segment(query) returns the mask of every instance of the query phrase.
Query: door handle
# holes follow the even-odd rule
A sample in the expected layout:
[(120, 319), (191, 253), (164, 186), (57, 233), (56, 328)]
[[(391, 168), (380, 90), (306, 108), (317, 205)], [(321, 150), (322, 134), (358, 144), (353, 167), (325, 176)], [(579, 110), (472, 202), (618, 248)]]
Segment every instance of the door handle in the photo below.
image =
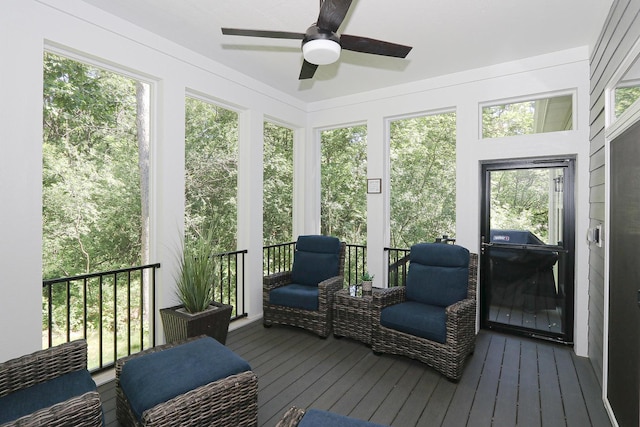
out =
[(486, 248), (489, 248), (493, 246), (493, 243), (489, 242), (485, 242), (485, 236), (481, 236), (481, 253), (484, 254)]

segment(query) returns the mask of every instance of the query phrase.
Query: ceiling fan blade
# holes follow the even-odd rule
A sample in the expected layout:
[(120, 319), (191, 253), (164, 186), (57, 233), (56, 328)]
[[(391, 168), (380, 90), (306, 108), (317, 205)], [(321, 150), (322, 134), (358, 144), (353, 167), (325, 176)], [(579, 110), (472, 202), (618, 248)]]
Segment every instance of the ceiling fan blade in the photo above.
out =
[(318, 27), (323, 30), (327, 30), (332, 32), (336, 32), (342, 23), (351, 5), (352, 0), (324, 0), (321, 7), (317, 23)]
[(405, 58), (413, 47), (383, 41), (364, 37), (342, 34), (340, 37), (340, 42), (342, 49), (365, 53), (388, 56), (401, 58)]
[(319, 65), (313, 64), (305, 60), (304, 61), (301, 70), (299, 78), (299, 80), (308, 79), (312, 78), (314, 75), (318, 66)]
[(302, 40), (305, 35), (304, 33), (290, 32), (279, 31), (259, 30), (242, 29), (226, 28), (221, 28), (223, 35), (247, 36), (252, 37), (276, 38), (281, 39), (291, 39)]

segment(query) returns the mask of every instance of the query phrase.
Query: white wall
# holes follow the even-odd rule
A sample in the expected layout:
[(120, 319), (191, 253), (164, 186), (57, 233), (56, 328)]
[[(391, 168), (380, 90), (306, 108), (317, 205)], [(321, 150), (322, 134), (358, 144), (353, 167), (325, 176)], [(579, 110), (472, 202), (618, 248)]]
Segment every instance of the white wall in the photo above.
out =
[[(389, 244), (389, 201), (388, 120), (418, 113), (456, 110), (457, 115), (457, 215), (456, 232), (457, 242), (475, 252), (479, 252), (480, 234), (480, 161), (547, 156), (576, 155), (576, 243), (575, 352), (580, 355), (587, 355), (588, 259), (587, 246), (584, 238), (588, 225), (588, 181), (589, 177), (588, 112), (589, 76), (588, 51), (586, 47), (423, 81), (419, 83), (311, 104), (309, 108), (309, 125), (310, 129), (331, 126), (339, 123), (366, 122), (368, 126), (368, 178), (383, 178), (383, 194), (368, 195), (367, 241), (368, 245), (368, 269), (376, 275), (376, 286), (383, 286), (385, 262), (382, 249)], [(559, 132), (489, 140), (480, 140), (480, 104), (495, 100), (530, 97), (559, 91), (575, 93), (577, 127), (572, 131)]]
[[(577, 237), (576, 353), (586, 355), (586, 247), (581, 239), (587, 229), (588, 133), (587, 118), (588, 96), (588, 66), (586, 49), (578, 49), (345, 98), (306, 105), (282, 93), (76, 0), (3, 0), (0, 10), (0, 52), (2, 59), (0, 86), (0, 207), (0, 272), (0, 361), (36, 350), (41, 347), (41, 227), (42, 56), (45, 46), (86, 59), (92, 59), (151, 82), (154, 106), (152, 133), (152, 261), (163, 264), (158, 273), (157, 308), (173, 303), (173, 251), (183, 225), (184, 187), (184, 97), (187, 90), (221, 102), (240, 113), (240, 138), (238, 248), (248, 250), (246, 275), (248, 312), (252, 318), (261, 314), (262, 238), (262, 150), (262, 125), (266, 115), (294, 128), (295, 178), (304, 180), (295, 183), (294, 235), (319, 231), (319, 148), (316, 129), (351, 123), (367, 123), (368, 131), (369, 177), (383, 178), (383, 195), (368, 195), (369, 264), (378, 279), (384, 277), (382, 248), (388, 244), (388, 185), (387, 120), (394, 116), (454, 108), (458, 116), (457, 242), (477, 252), (479, 228), (479, 161), (487, 159), (570, 154), (577, 155)], [(504, 141), (478, 141), (478, 102), (567, 89), (577, 91), (578, 130), (574, 131), (530, 136)]]

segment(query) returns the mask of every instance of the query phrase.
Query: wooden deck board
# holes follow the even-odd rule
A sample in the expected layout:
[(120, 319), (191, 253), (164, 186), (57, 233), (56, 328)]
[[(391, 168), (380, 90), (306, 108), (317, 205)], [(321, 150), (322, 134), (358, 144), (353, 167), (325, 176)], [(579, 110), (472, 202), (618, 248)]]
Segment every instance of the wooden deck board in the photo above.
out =
[[(483, 331), (479, 333), (474, 354), (468, 360), (463, 376), (458, 383), (451, 382), (424, 364), (401, 356), (387, 355), (375, 356), (369, 347), (350, 339), (321, 338), (299, 329), (279, 326), (264, 329), (261, 322), (255, 322), (229, 333), (226, 345), (249, 362), (259, 379), (258, 426), (273, 427), (290, 406), (324, 409), (386, 425), (403, 427), (420, 426), (550, 426), (611, 426), (601, 399), (601, 390), (588, 360), (574, 355), (571, 349), (557, 344)], [(112, 380), (100, 387), (107, 427), (119, 427), (115, 417), (115, 387)]]

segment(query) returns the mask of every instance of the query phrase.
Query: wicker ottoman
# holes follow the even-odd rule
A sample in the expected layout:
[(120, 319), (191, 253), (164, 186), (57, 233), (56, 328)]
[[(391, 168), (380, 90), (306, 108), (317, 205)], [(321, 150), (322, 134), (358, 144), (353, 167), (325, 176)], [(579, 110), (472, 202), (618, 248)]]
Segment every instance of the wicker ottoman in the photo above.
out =
[(326, 427), (330, 426), (351, 427), (387, 427), (382, 425), (340, 415), (326, 411), (314, 409), (304, 410), (294, 406), (289, 409), (275, 427)]
[(201, 336), (184, 341), (159, 346), (116, 361), (116, 387), (117, 399), (116, 410), (118, 421), (125, 426), (257, 426), (257, 379), (247, 362), (211, 337)]

